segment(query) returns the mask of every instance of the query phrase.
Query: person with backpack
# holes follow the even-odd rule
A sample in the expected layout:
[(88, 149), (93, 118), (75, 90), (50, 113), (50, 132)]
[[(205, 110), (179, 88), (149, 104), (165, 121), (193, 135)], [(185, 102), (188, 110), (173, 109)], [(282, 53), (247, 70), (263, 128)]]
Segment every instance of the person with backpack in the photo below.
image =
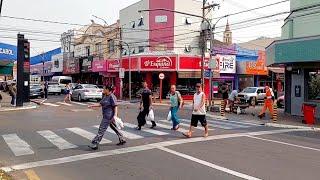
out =
[(180, 119), (179, 121), (178, 112), (180, 107), (180, 110), (183, 106), (183, 100), (179, 91), (176, 90), (176, 85), (172, 85), (170, 89), (170, 105), (171, 103), (170, 109), (171, 113), (171, 117), (173, 128), (170, 129), (175, 131), (179, 129)]

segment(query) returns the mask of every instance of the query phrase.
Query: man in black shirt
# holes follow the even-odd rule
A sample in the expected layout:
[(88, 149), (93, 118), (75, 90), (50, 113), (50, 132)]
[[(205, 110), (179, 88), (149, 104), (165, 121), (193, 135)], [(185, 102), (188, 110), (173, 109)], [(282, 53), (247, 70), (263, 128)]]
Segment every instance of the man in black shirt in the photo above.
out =
[[(146, 117), (149, 113), (149, 111), (152, 107), (152, 93), (150, 89), (148, 88), (148, 84), (145, 82), (143, 82), (143, 90), (141, 95), (140, 108), (139, 106), (140, 112), (137, 118), (138, 122), (138, 126), (137, 129), (140, 130), (142, 129), (140, 128), (146, 124)], [(151, 121), (152, 123), (151, 129), (152, 128), (156, 127), (156, 125), (155, 121)]]
[(224, 103), (223, 109), (225, 110), (228, 102), (229, 93), (229, 89), (228, 84), (224, 83), (222, 86), (221, 90), (222, 94), (222, 96)]

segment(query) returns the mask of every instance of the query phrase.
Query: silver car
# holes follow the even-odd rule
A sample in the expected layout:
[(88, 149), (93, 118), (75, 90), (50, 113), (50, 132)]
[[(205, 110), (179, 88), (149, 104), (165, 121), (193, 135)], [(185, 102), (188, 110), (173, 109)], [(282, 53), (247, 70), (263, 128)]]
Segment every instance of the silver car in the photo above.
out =
[(90, 99), (97, 100), (97, 101), (101, 100), (103, 96), (102, 95), (102, 90), (95, 85), (91, 84), (79, 84), (72, 90), (72, 94), (71, 96), (72, 100), (76, 100), (80, 102), (84, 100), (88, 100)]

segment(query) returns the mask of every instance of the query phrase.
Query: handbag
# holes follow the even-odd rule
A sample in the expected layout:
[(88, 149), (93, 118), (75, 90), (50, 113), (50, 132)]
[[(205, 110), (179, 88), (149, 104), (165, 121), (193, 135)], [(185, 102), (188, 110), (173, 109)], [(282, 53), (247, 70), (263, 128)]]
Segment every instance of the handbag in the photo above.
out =
[(146, 118), (146, 120), (150, 121), (154, 121), (155, 117), (154, 119), (154, 111), (151, 109), (149, 112), (149, 113)]
[(171, 112), (170, 110), (167, 116), (167, 121), (171, 121), (172, 114), (171, 116)]
[(124, 128), (124, 124), (122, 120), (118, 117), (115, 117), (114, 120), (117, 128), (120, 130)]

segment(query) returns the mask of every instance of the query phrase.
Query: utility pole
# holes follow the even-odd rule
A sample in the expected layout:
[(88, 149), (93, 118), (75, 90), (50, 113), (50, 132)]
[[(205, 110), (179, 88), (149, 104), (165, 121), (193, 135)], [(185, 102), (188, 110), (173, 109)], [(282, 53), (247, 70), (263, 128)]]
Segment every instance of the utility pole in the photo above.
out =
[[(122, 65), (122, 42), (121, 44), (122, 38), (122, 30), (120, 26), (119, 29), (119, 38), (120, 42), (119, 40), (120, 44), (119, 42), (120, 56), (119, 54), (120, 62), (120, 66), (118, 67), (123, 68)], [(120, 99), (123, 100), (123, 78), (120, 78)], [(120, 74), (120, 68), (119, 70), (119, 76)]]
[(0, 0), (0, 15), (1, 17), (2, 8), (3, 0)]
[[(206, 43), (206, 38), (205, 34), (206, 30), (204, 29), (202, 29), (201, 34), (201, 40), (203, 44), (202, 46), (201, 61), (201, 80), (202, 88), (204, 91), (204, 65), (205, 59)], [(208, 0), (203, 0), (202, 15), (203, 21), (202, 19), (202, 24), (204, 23), (205, 13), (205, 9), (206, 1)]]

